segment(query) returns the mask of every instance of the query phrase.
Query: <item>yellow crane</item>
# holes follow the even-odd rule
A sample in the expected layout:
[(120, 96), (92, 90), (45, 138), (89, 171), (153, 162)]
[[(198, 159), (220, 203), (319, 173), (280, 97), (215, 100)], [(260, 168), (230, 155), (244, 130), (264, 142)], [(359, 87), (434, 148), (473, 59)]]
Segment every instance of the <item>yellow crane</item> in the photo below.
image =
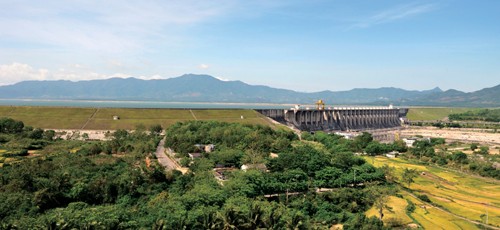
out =
[(316, 110), (324, 110), (325, 106), (325, 102), (324, 104), (322, 100), (320, 100), (314, 104), (316, 104)]

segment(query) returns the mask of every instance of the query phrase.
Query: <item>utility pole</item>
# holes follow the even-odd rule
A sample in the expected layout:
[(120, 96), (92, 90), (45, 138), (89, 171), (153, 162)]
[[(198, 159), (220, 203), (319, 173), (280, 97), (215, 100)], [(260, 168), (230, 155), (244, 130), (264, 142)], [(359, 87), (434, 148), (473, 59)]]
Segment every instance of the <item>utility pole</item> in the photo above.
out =
[(356, 169), (354, 169), (354, 177), (353, 188), (356, 184), (356, 179), (355, 181), (356, 175)]

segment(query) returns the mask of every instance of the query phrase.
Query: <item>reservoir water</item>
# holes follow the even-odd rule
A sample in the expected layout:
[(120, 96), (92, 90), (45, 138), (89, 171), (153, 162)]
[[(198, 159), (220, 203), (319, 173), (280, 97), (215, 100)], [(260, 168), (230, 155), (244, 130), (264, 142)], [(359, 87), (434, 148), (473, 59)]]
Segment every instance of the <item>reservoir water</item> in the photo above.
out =
[(185, 108), (194, 109), (204, 109), (202, 108), (211, 109), (285, 109), (294, 107), (290, 105), (272, 104), (255, 104), (233, 103), (201, 103), (179, 102), (165, 102), (143, 101), (101, 101), (79, 100), (20, 100), (0, 99), (0, 105), (9, 106), (43, 106), (66, 107), (90, 107), (125, 108), (160, 108), (181, 109)]

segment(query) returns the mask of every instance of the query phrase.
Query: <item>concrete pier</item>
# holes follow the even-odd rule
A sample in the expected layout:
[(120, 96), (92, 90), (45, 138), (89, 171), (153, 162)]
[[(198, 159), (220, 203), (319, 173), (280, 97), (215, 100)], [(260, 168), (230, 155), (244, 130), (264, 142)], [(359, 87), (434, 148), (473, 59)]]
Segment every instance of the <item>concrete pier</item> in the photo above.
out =
[(326, 109), (303, 109), (299, 108), (291, 109), (256, 109), (256, 111), (283, 124), (290, 125), (302, 131), (358, 131), (401, 127), (401, 121), (406, 120), (407, 108), (373, 107), (335, 107)]

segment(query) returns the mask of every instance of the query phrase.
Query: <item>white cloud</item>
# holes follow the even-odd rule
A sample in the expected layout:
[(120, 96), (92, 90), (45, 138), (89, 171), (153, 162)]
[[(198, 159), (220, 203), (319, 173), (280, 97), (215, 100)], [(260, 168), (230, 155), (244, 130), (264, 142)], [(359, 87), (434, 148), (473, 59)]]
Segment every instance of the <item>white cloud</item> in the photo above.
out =
[(47, 44), (65, 48), (116, 53), (143, 51), (151, 40), (169, 42), (175, 39), (175, 30), (182, 28), (228, 13), (237, 5), (238, 1), (228, 0), (213, 1), (195, 0), (174, 0), (170, 1), (150, 0), (137, 1), (133, 0), (83, 1), (38, 1), (21, 0), (17, 1), (0, 1), (0, 21), (1, 35), (13, 38), (17, 41)]
[(88, 70), (92, 68), (90, 66), (86, 66), (74, 63), (68, 63), (65, 65), (71, 68), (79, 69)]
[(224, 79), (220, 77), (213, 77), (215, 78), (222, 81), (231, 81), (228, 79)]
[(141, 76), (137, 78), (144, 80), (148, 80), (159, 79), (168, 79), (166, 78), (165, 78), (159, 75), (155, 75), (151, 77), (149, 77)]
[(428, 4), (420, 5), (410, 4), (408, 5), (404, 5), (396, 8), (379, 13), (367, 19), (360, 21), (347, 29), (360, 28), (366, 28), (372, 26), (389, 22), (407, 17), (424, 13), (437, 9), (437, 4)]
[(116, 59), (109, 59), (107, 60), (108, 64), (108, 67), (115, 67), (122, 68), (124, 69), (129, 67), (126, 66), (120, 61)]
[(0, 65), (0, 83), (5, 84), (12, 84), (20, 81), (35, 80), (45, 80), (51, 77), (47, 69), (42, 69), (36, 70), (26, 64), (22, 64), (15, 62), (10, 65)]
[[(46, 69), (42, 69), (36, 70), (26, 64), (22, 64), (15, 62), (10, 65), (0, 65), (0, 85), (7, 85), (12, 84), (23, 81), (36, 80), (40, 81), (43, 80), (69, 80), (73, 81), (90, 80), (98, 79), (119, 78), (129, 78), (135, 76), (120, 73), (116, 73), (111, 75), (100, 74), (92, 72), (82, 73), (75, 73), (74, 71), (63, 69), (62, 68), (52, 72)], [(159, 75), (154, 75), (150, 77), (142, 76), (137, 78), (145, 80), (156, 79), (166, 79)]]
[(211, 67), (209, 65), (205, 64), (203, 64), (203, 63), (198, 66), (200, 69), (208, 69)]

